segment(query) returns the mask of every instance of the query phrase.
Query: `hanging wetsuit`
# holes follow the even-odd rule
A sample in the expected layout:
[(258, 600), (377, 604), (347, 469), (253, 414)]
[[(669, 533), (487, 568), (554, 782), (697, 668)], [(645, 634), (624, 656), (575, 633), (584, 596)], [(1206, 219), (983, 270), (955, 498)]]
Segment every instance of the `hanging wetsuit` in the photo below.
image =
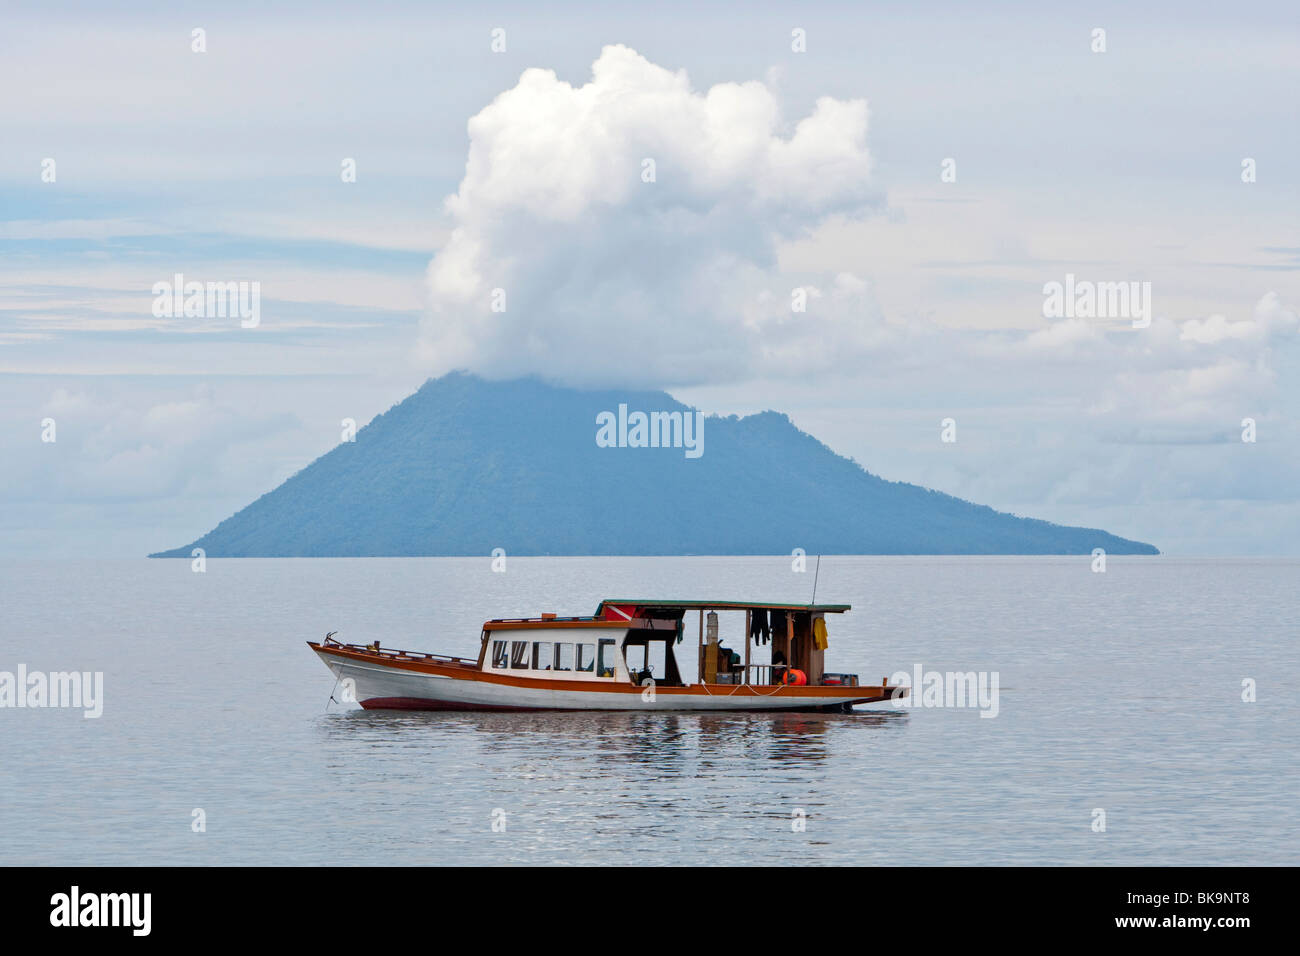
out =
[(769, 635), (768, 617), (766, 610), (751, 610), (749, 637), (758, 645), (767, 643)]
[(773, 610), (770, 614), (770, 630), (771, 638), (775, 640), (784, 640), (788, 632), (787, 625), (786, 612), (782, 610)]

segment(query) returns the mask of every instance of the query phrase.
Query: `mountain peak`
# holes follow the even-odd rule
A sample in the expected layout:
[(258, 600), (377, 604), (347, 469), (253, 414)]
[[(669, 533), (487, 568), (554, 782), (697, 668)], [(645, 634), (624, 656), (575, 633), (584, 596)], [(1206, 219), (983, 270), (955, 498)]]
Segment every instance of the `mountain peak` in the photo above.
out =
[(498, 547), (517, 555), (789, 554), (793, 548), (831, 554), (1086, 554), (1099, 547), (1110, 553), (1157, 554), (1153, 547), (1092, 529), (1072, 528), (1006, 514), (914, 485), (882, 480), (796, 427), (785, 413), (770, 410), (742, 417), (705, 416), (662, 391), (565, 388), (538, 377), (493, 381), (465, 371), (426, 381), (416, 392), (357, 431), (356, 440), (338, 446), (189, 545), (151, 556), (188, 557), (197, 546), (213, 557), (483, 555)]

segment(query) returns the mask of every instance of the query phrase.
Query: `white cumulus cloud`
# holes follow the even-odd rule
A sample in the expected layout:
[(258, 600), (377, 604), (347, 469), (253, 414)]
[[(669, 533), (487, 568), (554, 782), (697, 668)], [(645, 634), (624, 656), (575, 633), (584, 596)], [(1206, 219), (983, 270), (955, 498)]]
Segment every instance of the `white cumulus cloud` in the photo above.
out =
[(1180, 338), (1185, 341), (1211, 345), (1230, 340), (1237, 340), (1253, 344), (1266, 343), (1273, 338), (1282, 336), (1294, 331), (1297, 325), (1297, 316), (1283, 307), (1277, 294), (1270, 292), (1258, 302), (1251, 318), (1235, 321), (1217, 313), (1204, 319), (1191, 319), (1182, 324)]
[[(800, 313), (791, 308), (791, 292), (809, 279), (779, 274), (776, 243), (803, 234), (830, 216), (856, 215), (874, 206), (866, 100), (819, 99), (809, 115), (787, 125), (772, 90), (762, 82), (722, 83), (702, 92), (693, 89), (685, 72), (664, 69), (623, 45), (603, 49), (586, 84), (574, 87), (549, 70), (531, 69), (468, 122), (470, 146), (464, 179), (447, 202), (453, 232), (427, 269), (431, 308), (421, 330), (422, 353), (434, 374), (462, 367), (492, 375), (541, 374), (574, 383), (621, 381), (660, 386), (743, 377), (778, 363), (802, 366), (858, 338), (848, 326), (869, 321), (870, 303), (840, 306), (859, 310), (834, 317), (812, 306)], [(780, 324), (780, 348), (773, 349), (764, 332)]]

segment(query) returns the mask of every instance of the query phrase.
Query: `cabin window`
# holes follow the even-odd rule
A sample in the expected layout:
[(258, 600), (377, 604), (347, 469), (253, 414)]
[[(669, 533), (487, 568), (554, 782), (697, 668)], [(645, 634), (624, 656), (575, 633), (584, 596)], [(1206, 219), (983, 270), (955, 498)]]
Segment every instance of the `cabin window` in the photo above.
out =
[(554, 656), (554, 644), (550, 642), (534, 642), (533, 649), (533, 669), (538, 670), (551, 670), (553, 666)]
[(616, 655), (615, 640), (603, 639), (599, 641), (598, 662), (597, 674), (601, 677), (614, 677)]
[(577, 665), (576, 670), (590, 672), (594, 670), (595, 656), (595, 644), (576, 644)]
[(494, 640), (492, 646), (492, 666), (495, 668), (506, 668), (508, 661), (508, 642), (504, 640)]
[(574, 668), (574, 651), (575, 645), (572, 643), (555, 643), (555, 671), (572, 671)]
[(527, 669), (531, 666), (530, 651), (530, 642), (524, 641), (511, 641), (511, 669)]

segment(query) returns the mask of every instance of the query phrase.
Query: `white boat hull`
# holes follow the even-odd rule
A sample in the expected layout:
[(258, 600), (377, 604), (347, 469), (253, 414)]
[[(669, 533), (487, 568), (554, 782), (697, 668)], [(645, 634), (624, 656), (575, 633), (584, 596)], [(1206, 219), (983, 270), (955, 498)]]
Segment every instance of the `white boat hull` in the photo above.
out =
[[(574, 686), (577, 682), (509, 680), (475, 670), (455, 674), (454, 669), (403, 662), (398, 665), (386, 660), (374, 660), (313, 644), (313, 649), (345, 688), (344, 696), (368, 709), (481, 710), (758, 711), (844, 709), (853, 704), (889, 698), (885, 688), (861, 687), (805, 687), (697, 684), (686, 687), (635, 688), (627, 684), (602, 683), (598, 686)], [(545, 685), (558, 683), (570, 685), (563, 688)]]

